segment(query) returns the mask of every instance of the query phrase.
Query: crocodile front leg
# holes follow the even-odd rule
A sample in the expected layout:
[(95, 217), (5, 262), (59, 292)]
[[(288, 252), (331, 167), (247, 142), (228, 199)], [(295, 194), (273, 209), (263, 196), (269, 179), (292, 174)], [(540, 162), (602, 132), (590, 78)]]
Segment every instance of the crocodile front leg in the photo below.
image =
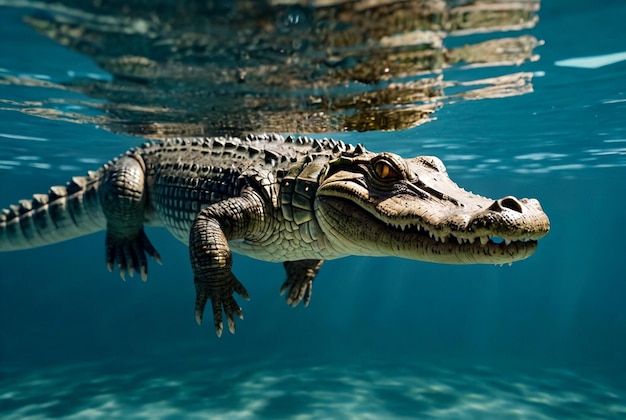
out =
[(235, 333), (234, 313), (243, 319), (243, 313), (232, 294), (236, 293), (244, 298), (249, 299), (248, 293), (232, 272), (232, 256), (227, 240), (240, 239), (252, 234), (260, 228), (263, 211), (263, 206), (253, 192), (216, 203), (200, 211), (191, 228), (189, 244), (190, 256), (196, 290), (195, 314), (196, 322), (201, 324), (207, 300), (211, 300), (215, 328), (217, 336), (221, 336), (223, 330), (223, 311), (226, 315), (230, 333)]
[(145, 164), (139, 155), (128, 155), (119, 159), (108, 169), (99, 186), (99, 198), (107, 223), (105, 246), (107, 267), (111, 272), (116, 263), (120, 272), (120, 276), (124, 279), (127, 270), (132, 277), (135, 271), (140, 272), (142, 279), (147, 280), (147, 262), (146, 253), (161, 264), (160, 256), (147, 237), (144, 232), (143, 225), (146, 205), (145, 176)]
[(295, 307), (303, 300), (304, 306), (308, 306), (312, 292), (312, 283), (323, 263), (323, 260), (319, 260), (307, 259), (309, 260), (287, 261), (283, 263), (288, 277), (281, 287), (280, 292), (281, 296), (289, 289), (286, 300), (289, 305)]

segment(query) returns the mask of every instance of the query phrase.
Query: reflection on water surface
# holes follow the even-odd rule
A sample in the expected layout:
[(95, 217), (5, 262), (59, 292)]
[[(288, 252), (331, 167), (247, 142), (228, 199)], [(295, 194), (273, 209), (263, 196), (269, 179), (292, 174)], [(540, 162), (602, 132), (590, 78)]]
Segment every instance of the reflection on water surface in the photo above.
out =
[[(141, 0), (36, 2), (27, 0), (16, 2), (0, 2), (32, 9), (25, 19), (33, 28), (60, 43), (90, 57), (113, 78), (91, 75), (75, 75), (67, 80), (48, 80), (32, 76), (0, 74), (0, 83), (51, 89), (50, 100), (25, 102), (4, 99), (2, 107), (48, 118), (98, 124), (114, 131), (145, 136), (240, 134), (251, 131), (316, 132), (395, 130), (415, 126), (431, 119), (434, 111), (445, 104), (466, 99), (497, 98), (531, 92), (532, 73), (516, 71), (515, 66), (536, 58), (534, 49), (541, 43), (526, 30), (536, 25), (539, 1), (357, 1), (299, 1), (295, 0), (253, 1), (242, 0), (181, 2), (168, 0), (147, 3)], [(82, 91), (94, 100), (75, 100), (67, 110), (67, 100), (55, 99), (54, 90)], [(473, 78), (466, 70), (479, 67), (494, 67), (488, 77)], [(80, 112), (85, 107), (103, 112)], [(447, 75), (449, 69), (455, 69), (454, 79)]]

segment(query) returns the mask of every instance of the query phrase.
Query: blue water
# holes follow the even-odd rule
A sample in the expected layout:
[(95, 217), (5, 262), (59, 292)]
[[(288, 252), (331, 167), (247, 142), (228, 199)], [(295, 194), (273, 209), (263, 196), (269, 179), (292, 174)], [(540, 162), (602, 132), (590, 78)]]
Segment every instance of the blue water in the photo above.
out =
[[(246, 319), (237, 323), (237, 334), (216, 338), (210, 324), (198, 328), (193, 319), (194, 288), (186, 248), (160, 229), (147, 232), (163, 257), (164, 266), (151, 265), (148, 283), (133, 278), (124, 282), (104, 268), (103, 233), (48, 247), (0, 255), (0, 415), (4, 418), (392, 418), (626, 418), (626, 277), (624, 273), (626, 182), (626, 48), (626, 4), (610, 1), (556, 1), (543, 3), (533, 35), (546, 42), (536, 50), (541, 59), (521, 65), (518, 70), (533, 73), (533, 94), (450, 104), (437, 111), (434, 122), (399, 132), (341, 133), (344, 141), (364, 143), (369, 149), (394, 151), (407, 156), (431, 153), (443, 159), (453, 180), (468, 189), (494, 198), (508, 195), (539, 198), (553, 225), (533, 257), (508, 267), (438, 265), (387, 258), (349, 258), (327, 262), (318, 276), (309, 308), (290, 308), (277, 293), (284, 277), (282, 266), (235, 256), (234, 270), (253, 298), (242, 304)], [(32, 31), (21, 19), (22, 9), (0, 7), (0, 194), (0, 208), (92, 169), (141, 140), (111, 133), (86, 120), (83, 125), (22, 111), (25, 103), (35, 107), (51, 95), (67, 99), (58, 107), (85, 115), (96, 112), (81, 103), (90, 99), (73, 92), (11, 83), (9, 77), (27, 76), (55, 83), (79, 74), (107, 78), (90, 60)]]

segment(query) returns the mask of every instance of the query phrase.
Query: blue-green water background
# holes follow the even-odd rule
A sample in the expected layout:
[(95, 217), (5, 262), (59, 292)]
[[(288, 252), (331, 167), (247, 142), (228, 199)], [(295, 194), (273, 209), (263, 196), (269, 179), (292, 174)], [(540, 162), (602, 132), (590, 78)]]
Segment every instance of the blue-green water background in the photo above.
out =
[[(282, 266), (235, 256), (235, 271), (253, 298), (243, 304), (246, 320), (237, 323), (237, 334), (216, 338), (210, 326), (198, 327), (193, 320), (194, 291), (186, 248), (160, 229), (147, 232), (165, 260), (163, 266), (152, 265), (148, 283), (134, 279), (124, 282), (104, 269), (102, 233), (45, 248), (0, 254), (0, 416), (166, 418), (221, 416), (228, 418), (320, 417), (487, 418), (626, 418), (626, 276), (625, 272), (626, 136), (626, 61), (590, 69), (556, 66), (560, 59), (626, 52), (626, 4), (617, 1), (562, 1), (544, 2), (533, 35), (545, 41), (539, 61), (522, 65), (520, 71), (535, 72), (534, 93), (516, 97), (450, 104), (437, 112), (435, 121), (414, 129), (391, 133), (342, 133), (344, 141), (364, 143), (369, 149), (394, 151), (404, 155), (433, 154), (443, 158), (453, 179), (468, 189), (494, 198), (509, 195), (538, 198), (551, 219), (552, 229), (533, 257), (509, 267), (436, 265), (388, 258), (350, 258), (327, 262), (316, 281), (311, 306), (291, 309), (277, 293), (283, 278)], [(0, 203), (3, 207), (95, 167), (140, 141), (93, 127), (40, 118), (6, 110), (0, 112)], [(69, 71), (102, 73), (90, 61), (33, 32), (21, 22), (19, 9), (0, 9), (0, 68), (12, 74), (46, 75), (53, 80), (67, 80)], [(0, 84), (0, 98), (24, 101), (46, 98), (46, 90)], [(67, 91), (68, 99), (81, 96)]]

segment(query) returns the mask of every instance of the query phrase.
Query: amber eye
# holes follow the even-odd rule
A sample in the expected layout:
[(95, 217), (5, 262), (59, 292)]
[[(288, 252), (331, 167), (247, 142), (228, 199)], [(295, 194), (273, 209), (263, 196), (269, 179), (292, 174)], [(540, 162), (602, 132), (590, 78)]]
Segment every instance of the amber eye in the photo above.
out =
[(395, 169), (388, 163), (384, 161), (377, 161), (374, 166), (374, 170), (376, 174), (380, 179), (384, 179), (397, 178), (399, 175)]

